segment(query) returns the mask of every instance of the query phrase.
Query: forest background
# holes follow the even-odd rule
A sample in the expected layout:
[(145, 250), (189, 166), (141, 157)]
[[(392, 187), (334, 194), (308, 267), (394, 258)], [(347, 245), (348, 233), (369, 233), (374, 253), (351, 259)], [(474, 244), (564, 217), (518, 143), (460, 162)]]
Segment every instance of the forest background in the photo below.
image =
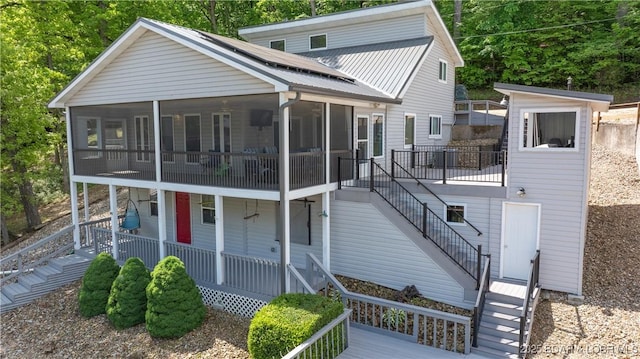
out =
[[(140, 16), (237, 38), (240, 27), (283, 21), (394, 2), (387, 0), (365, 1), (341, 0), (254, 0), (238, 1), (206, 0), (126, 1), (50, 1), (0, 0), (0, 218), (2, 243), (7, 244), (27, 232), (38, 229), (47, 218), (42, 218), (39, 207), (50, 202), (68, 201), (69, 183), (66, 159), (66, 126), (61, 112), (47, 109), (47, 102), (88, 65)], [(467, 86), (471, 98), (494, 98), (500, 94), (491, 90), (495, 81), (565, 89), (570, 76), (574, 90), (614, 94), (615, 103), (640, 101), (640, 0), (592, 0), (570, 1), (544, 0), (433, 0), (465, 60), (465, 67), (457, 71), (456, 82)]]

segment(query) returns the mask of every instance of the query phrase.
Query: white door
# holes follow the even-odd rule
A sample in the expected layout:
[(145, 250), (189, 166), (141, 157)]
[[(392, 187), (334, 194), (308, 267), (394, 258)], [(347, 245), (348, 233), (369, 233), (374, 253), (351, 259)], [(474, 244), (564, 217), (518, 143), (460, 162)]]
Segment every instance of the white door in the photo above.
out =
[(502, 252), (501, 256), (502, 270), (502, 277), (523, 280), (527, 280), (529, 275), (530, 261), (534, 256), (538, 246), (540, 205), (536, 204), (504, 203), (503, 208)]

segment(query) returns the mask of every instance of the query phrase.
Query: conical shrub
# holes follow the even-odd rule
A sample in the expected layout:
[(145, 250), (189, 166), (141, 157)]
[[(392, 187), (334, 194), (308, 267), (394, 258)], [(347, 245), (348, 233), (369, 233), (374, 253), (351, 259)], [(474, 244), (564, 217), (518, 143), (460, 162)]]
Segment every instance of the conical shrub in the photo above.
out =
[(90, 264), (83, 277), (81, 288), (78, 297), (79, 307), (81, 315), (85, 317), (91, 317), (105, 313), (105, 309), (109, 296), (112, 284), (119, 272), (120, 268), (114, 258), (110, 254), (102, 252)]
[(183, 262), (175, 256), (168, 256), (157, 264), (151, 274), (151, 281), (146, 289), (147, 299), (147, 308), (145, 317), (146, 327), (150, 335), (154, 337), (180, 337), (201, 325), (206, 315), (206, 310), (201, 295), (192, 278), (188, 276)]
[(117, 329), (124, 329), (145, 322), (145, 313), (147, 305), (146, 288), (150, 281), (150, 274), (148, 270), (141, 259), (137, 257), (130, 257), (125, 263), (113, 283), (106, 307), (106, 314), (109, 319)]

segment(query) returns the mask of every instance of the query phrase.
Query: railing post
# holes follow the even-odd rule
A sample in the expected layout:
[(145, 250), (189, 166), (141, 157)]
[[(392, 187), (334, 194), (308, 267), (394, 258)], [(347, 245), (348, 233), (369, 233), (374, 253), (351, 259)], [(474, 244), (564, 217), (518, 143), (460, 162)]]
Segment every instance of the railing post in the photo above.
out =
[(506, 162), (507, 158), (506, 157), (506, 152), (504, 149), (501, 153), (502, 158), (501, 179), (501, 186), (503, 187), (505, 186)]
[(412, 169), (416, 168), (415, 167), (415, 144), (412, 144), (411, 150), (410, 167)]
[(356, 152), (355, 161), (355, 175), (356, 173), (355, 179), (358, 180), (360, 179), (360, 164), (359, 149), (356, 149), (355, 154)]
[(443, 157), (443, 174), (442, 178), (443, 180), (443, 184), (446, 184), (447, 170), (447, 160), (448, 160), (447, 156), (447, 152), (446, 148), (444, 148), (442, 153)]
[(473, 333), (472, 346), (477, 348), (478, 346), (477, 339), (479, 330), (479, 324), (480, 318), (479, 311), (477, 307), (474, 307), (473, 316), (474, 320)]
[(374, 159), (373, 157), (369, 159), (370, 165), (369, 163), (370, 171), (370, 181), (369, 186), (370, 192), (373, 192), (374, 190)]
[(478, 171), (481, 171), (482, 169), (482, 147), (480, 144), (478, 147)]
[(391, 167), (391, 178), (394, 179), (395, 179), (395, 149), (391, 149), (391, 160), (392, 158)]
[(479, 244), (477, 250), (477, 269), (476, 289), (477, 291), (480, 287), (480, 283), (482, 274), (482, 245)]
[(340, 190), (342, 186), (341, 183), (341, 158), (339, 155), (337, 158), (337, 173), (338, 185), (338, 189)]
[(422, 233), (424, 238), (428, 237), (427, 236), (427, 211), (428, 211), (426, 202), (423, 202), (422, 205)]

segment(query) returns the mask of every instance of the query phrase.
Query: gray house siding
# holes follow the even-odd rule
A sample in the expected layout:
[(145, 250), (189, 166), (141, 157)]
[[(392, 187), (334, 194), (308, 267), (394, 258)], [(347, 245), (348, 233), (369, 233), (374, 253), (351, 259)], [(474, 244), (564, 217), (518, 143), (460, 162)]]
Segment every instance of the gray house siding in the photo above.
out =
[(97, 75), (67, 103), (72, 106), (106, 103), (123, 103), (170, 99), (250, 94), (273, 92), (273, 86), (222, 63), (150, 31), (149, 30)]
[(408, 285), (415, 285), (424, 296), (439, 301), (459, 306), (468, 307), (464, 302), (464, 289), (435, 262), (409, 239), (370, 203), (363, 203), (335, 200), (331, 203), (331, 270), (335, 273), (377, 283), (398, 290)]
[[(589, 183), (588, 179), (590, 158), (590, 148), (589, 135), (591, 110), (585, 103), (533, 96), (521, 96), (516, 94), (511, 97), (512, 104), (509, 131), (514, 141), (509, 142), (509, 165), (508, 174), (510, 202), (541, 203), (541, 227), (539, 245), (541, 252), (541, 267), (540, 280), (543, 288), (573, 293), (581, 293), (581, 277), (585, 222), (583, 212), (587, 210), (586, 193)], [(532, 108), (561, 107), (580, 107), (579, 134), (577, 141), (578, 152), (542, 152), (522, 151), (518, 150), (520, 132), (520, 110)], [(526, 188), (526, 198), (520, 198), (514, 193), (521, 187)]]
[(329, 26), (324, 30), (306, 30), (303, 28), (299, 31), (287, 33), (273, 37), (255, 37), (251, 42), (262, 46), (269, 47), (272, 40), (280, 40), (285, 39), (286, 47), (286, 52), (295, 53), (299, 53), (309, 51), (309, 35), (327, 34), (327, 48), (338, 48), (361, 45), (365, 44), (376, 43), (420, 37), (425, 35), (425, 17), (421, 14), (409, 16), (382, 20), (369, 22), (338, 26)]

